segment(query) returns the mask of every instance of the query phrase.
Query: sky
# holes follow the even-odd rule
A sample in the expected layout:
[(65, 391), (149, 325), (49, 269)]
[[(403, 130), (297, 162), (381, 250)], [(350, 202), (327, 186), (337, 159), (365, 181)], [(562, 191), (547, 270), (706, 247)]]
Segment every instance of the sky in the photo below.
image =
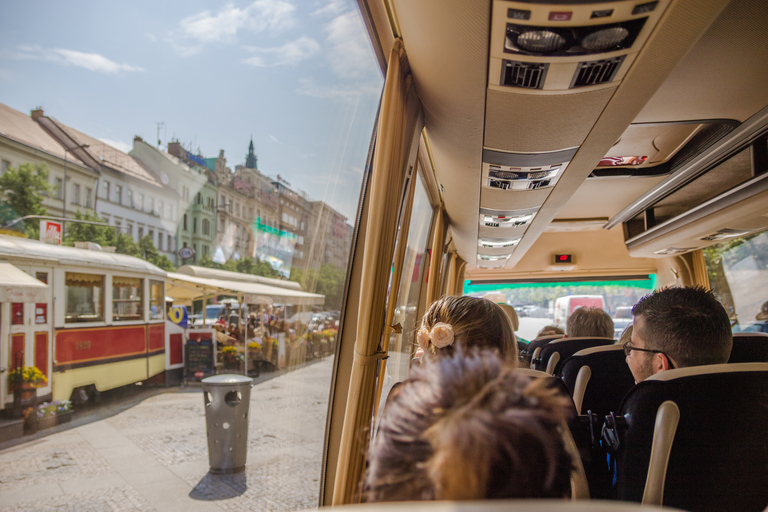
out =
[(27, 114), (36, 107), (42, 107), (47, 115), (122, 150), (129, 151), (135, 134), (154, 144), (159, 134), (163, 149), (169, 140), (179, 140), (187, 149), (215, 158), (223, 148), (229, 168), (243, 163), (252, 136), (260, 172), (272, 177), (281, 176), (295, 191), (304, 191), (310, 199), (325, 201), (353, 221), (383, 79), (354, 0), (270, 0), (219, 2), (202, 0), (125, 2), (29, 0), (22, 2), (0, 2), (0, 102)]

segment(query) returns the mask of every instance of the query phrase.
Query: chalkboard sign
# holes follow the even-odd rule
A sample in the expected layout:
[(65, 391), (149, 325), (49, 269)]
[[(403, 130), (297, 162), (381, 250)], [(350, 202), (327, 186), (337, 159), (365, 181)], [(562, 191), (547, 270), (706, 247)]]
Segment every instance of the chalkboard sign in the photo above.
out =
[(213, 340), (210, 338), (199, 338), (197, 339), (191, 339), (187, 341), (185, 349), (185, 373), (188, 379), (192, 379), (201, 380), (206, 377), (213, 375), (215, 369)]

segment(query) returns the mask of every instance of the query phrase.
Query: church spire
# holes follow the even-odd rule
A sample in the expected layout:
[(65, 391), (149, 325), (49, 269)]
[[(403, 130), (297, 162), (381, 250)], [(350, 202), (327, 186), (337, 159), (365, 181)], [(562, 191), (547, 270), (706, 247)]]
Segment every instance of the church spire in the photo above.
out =
[(254, 146), (253, 142), (252, 135), (249, 146), (249, 150), (248, 154), (246, 158), (245, 167), (252, 169), (257, 169), (257, 158), (254, 152)]

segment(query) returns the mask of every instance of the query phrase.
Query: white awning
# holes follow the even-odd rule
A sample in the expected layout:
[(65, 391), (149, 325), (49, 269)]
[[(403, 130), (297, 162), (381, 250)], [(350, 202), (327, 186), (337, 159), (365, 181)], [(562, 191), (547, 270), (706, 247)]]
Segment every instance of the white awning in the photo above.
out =
[(9, 263), (0, 263), (0, 302), (42, 303), (47, 301), (46, 292), (49, 286), (34, 278), (15, 266)]
[(180, 300), (192, 300), (206, 296), (224, 294), (243, 294), (244, 303), (251, 304), (264, 303), (266, 297), (273, 302), (295, 305), (322, 305), (325, 299), (324, 295), (305, 292), (297, 290), (276, 287), (258, 283), (229, 280), (194, 277), (189, 275), (169, 272), (167, 276), (166, 294)]

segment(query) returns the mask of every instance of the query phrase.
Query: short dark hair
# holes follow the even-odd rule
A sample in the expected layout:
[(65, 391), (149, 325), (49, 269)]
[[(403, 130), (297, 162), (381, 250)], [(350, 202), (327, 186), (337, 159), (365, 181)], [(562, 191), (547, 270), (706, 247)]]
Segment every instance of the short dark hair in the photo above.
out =
[(645, 296), (632, 308), (633, 316), (643, 318), (641, 337), (646, 341), (646, 348), (662, 351), (672, 359), (677, 367), (695, 366), (728, 362), (733, 341), (731, 326), (727, 312), (711, 291), (701, 286), (692, 287), (670, 287), (655, 291)]
[(569, 337), (598, 337), (613, 338), (614, 332), (614, 326), (613, 321), (609, 315), (601, 308), (589, 307), (582, 307), (575, 310), (568, 318), (566, 326), (566, 332)]
[(568, 398), (549, 387), (544, 379), (525, 377), (493, 352), (473, 350), (466, 354), (460, 345), (453, 354), (426, 360), (421, 366), (415, 367), (409, 378), (394, 388), (387, 400), (376, 436), (371, 445), (363, 492), (365, 501), (441, 500), (525, 498), (562, 498), (570, 495), (570, 478), (573, 462), (565, 447), (560, 429), (569, 414)]

